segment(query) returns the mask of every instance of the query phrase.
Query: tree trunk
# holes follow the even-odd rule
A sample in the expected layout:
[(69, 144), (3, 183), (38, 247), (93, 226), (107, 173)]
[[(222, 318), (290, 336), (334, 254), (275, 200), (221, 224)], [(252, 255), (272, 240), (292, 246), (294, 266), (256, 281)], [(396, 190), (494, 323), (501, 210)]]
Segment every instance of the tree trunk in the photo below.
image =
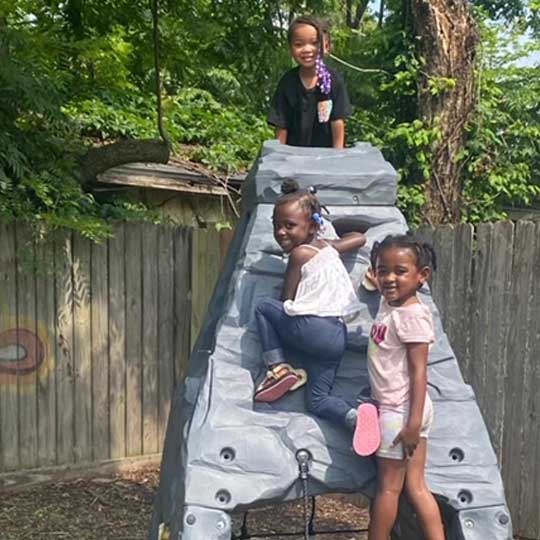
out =
[(167, 163), (170, 155), (168, 146), (166, 142), (159, 140), (141, 140), (127, 139), (99, 147), (93, 147), (81, 158), (81, 174), (84, 183), (89, 183), (94, 181), (97, 175), (113, 167), (128, 163), (137, 162), (146, 162)]
[[(426, 220), (432, 224), (459, 222), (462, 185), (461, 178), (461, 164), (457, 162), (457, 158), (465, 143), (467, 124), (475, 108), (476, 97), (475, 57), (479, 37), (476, 25), (469, 10), (468, 0), (410, 0), (414, 28), (419, 41), (419, 54), (426, 62), (418, 84), (418, 105), (420, 118), (429, 126), (438, 126), (441, 132), (441, 140), (432, 147), (431, 176), (426, 186)], [(431, 90), (437, 87), (437, 78), (453, 79), (455, 86), (446, 88), (434, 95)]]
[(354, 29), (358, 29), (366, 12), (369, 5), (369, 0), (361, 0), (358, 5), (356, 11), (351, 27)]
[(7, 20), (4, 16), (0, 16), (0, 61), (3, 62), (7, 59), (8, 53), (8, 47), (6, 35), (7, 27)]

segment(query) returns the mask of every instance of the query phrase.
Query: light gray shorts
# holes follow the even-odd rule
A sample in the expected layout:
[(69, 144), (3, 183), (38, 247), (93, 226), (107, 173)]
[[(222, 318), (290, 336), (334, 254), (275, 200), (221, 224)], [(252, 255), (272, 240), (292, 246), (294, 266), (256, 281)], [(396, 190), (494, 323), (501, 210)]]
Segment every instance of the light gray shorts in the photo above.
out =
[[(403, 460), (405, 456), (401, 442), (394, 446), (391, 444), (406, 424), (409, 412), (409, 403), (407, 402), (397, 408), (388, 407), (383, 405), (379, 407), (379, 421), (381, 437), (381, 444), (376, 454), (377, 456), (390, 459)], [(429, 396), (426, 396), (422, 425), (420, 433), (420, 437), (427, 439), (433, 420), (433, 406)]]

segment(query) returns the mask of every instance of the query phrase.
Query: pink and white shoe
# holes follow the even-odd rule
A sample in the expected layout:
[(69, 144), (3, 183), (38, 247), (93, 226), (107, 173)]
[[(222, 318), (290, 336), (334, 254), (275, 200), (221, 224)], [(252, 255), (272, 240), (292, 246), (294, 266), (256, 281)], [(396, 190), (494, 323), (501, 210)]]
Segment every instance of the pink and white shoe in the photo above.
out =
[(357, 410), (357, 419), (353, 439), (353, 448), (356, 453), (361, 456), (369, 456), (375, 453), (378, 449), (381, 443), (381, 439), (377, 409), (375, 405), (371, 403), (361, 403)]

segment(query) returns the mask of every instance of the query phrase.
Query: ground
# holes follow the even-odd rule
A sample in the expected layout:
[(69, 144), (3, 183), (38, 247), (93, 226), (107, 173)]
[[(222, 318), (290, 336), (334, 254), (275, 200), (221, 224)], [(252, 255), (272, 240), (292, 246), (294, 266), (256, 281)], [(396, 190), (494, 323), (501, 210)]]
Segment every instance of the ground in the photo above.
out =
[[(4, 492), (0, 494), (0, 540), (146, 540), (151, 516), (153, 498), (157, 488), (158, 472), (157, 467), (146, 467), (116, 475), (43, 484), (14, 492)], [(247, 523), (250, 534), (255, 535), (261, 540), (285, 540), (289, 538), (303, 538), (303, 503), (294, 503), (259, 509), (249, 513)], [(332, 495), (317, 498), (317, 507), (315, 525), (316, 531), (363, 529), (367, 528), (367, 512), (345, 496)], [(366, 535), (358, 532), (324, 534), (323, 538), (331, 540), (359, 540)], [(298, 536), (261, 536), (277, 532), (299, 532)], [(234, 530), (238, 534), (243, 516), (234, 516)]]

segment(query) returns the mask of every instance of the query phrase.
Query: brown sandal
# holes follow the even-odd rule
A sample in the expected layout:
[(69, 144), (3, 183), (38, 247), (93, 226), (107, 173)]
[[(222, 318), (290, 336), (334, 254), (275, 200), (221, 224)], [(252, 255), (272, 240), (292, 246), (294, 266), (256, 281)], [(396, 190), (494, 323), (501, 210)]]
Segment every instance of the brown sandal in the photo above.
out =
[(287, 364), (278, 364), (268, 371), (264, 380), (257, 388), (254, 396), (254, 400), (260, 402), (272, 402), (277, 400), (289, 391), (297, 388), (304, 384), (307, 379), (307, 375), (303, 374), (299, 374)]

